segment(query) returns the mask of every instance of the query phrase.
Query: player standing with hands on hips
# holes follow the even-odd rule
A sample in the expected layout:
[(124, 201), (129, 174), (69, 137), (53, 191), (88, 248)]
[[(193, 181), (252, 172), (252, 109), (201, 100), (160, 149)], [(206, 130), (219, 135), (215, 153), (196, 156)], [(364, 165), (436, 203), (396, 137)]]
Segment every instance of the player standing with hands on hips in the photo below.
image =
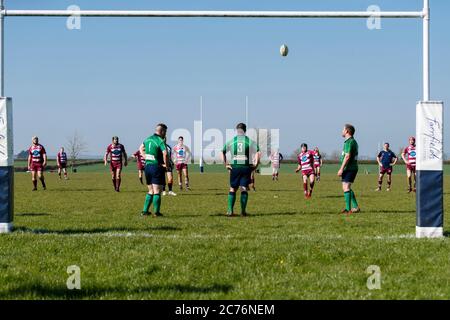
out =
[(104, 158), (104, 163), (106, 167), (108, 161), (108, 157), (110, 157), (110, 168), (112, 176), (112, 182), (116, 192), (120, 192), (121, 179), (122, 163), (127, 167), (127, 155), (125, 149), (123, 145), (119, 143), (119, 138), (115, 135), (112, 139), (112, 144), (108, 145)]
[(393, 166), (397, 163), (398, 159), (396, 155), (388, 148), (390, 147), (389, 143), (384, 143), (384, 150), (380, 151), (377, 157), (377, 161), (379, 165), (379, 169), (378, 188), (374, 191), (381, 191), (383, 178), (386, 173), (388, 175), (387, 186), (387, 190), (385, 191), (390, 191), (391, 189), (392, 178)]
[(354, 193), (351, 187), (354, 182), (358, 172), (358, 164), (357, 160), (358, 156), (358, 144), (354, 138), (355, 130), (354, 125), (346, 124), (342, 132), (342, 135), (345, 139), (343, 150), (341, 158), (341, 166), (339, 170), (337, 175), (341, 177), (342, 183), (342, 188), (344, 192), (345, 204), (345, 209), (342, 210), (341, 213), (357, 213), (361, 211), (359, 207)]
[[(247, 213), (246, 209), (248, 200), (248, 191), (251, 180), (251, 174), (258, 166), (260, 162), (260, 153), (259, 146), (246, 135), (247, 126), (243, 123), (239, 123), (236, 127), (237, 135), (225, 144), (222, 151), (222, 159), (225, 166), (230, 172), (230, 186), (228, 198), (228, 203), (227, 216), (234, 216), (234, 206), (236, 199), (236, 193), (239, 187), (241, 191), (240, 205), (241, 203), (241, 215), (246, 217)], [(227, 162), (227, 155), (228, 150), (231, 154), (231, 164)]]
[(144, 141), (140, 147), (140, 153), (144, 156), (146, 165), (145, 166), (145, 174), (148, 191), (145, 198), (142, 214), (143, 216), (150, 215), (149, 209), (151, 204), (153, 204), (154, 213), (153, 216), (156, 217), (163, 216), (160, 211), (161, 205), (161, 196), (162, 186), (165, 185), (165, 180), (166, 170), (168, 167), (168, 157), (166, 144), (164, 140), (167, 132), (167, 125), (161, 123), (156, 126), (155, 133), (144, 140)]

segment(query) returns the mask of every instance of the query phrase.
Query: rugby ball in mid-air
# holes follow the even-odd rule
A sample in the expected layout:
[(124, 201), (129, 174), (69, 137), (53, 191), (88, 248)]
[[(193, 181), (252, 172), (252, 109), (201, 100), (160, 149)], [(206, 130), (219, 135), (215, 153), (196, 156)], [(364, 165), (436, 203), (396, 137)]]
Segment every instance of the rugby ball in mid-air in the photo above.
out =
[(289, 50), (286, 44), (285, 46), (284, 43), (280, 48), (280, 54), (284, 57), (286, 57), (288, 54)]

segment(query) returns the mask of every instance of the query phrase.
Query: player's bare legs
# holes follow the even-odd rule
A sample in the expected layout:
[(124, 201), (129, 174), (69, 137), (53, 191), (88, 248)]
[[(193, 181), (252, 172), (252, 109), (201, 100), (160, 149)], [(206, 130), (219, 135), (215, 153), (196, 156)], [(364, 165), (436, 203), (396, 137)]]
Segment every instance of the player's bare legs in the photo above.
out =
[[(168, 193), (170, 195), (175, 196), (178, 195), (174, 192), (173, 191), (173, 173), (171, 171), (167, 171), (167, 177)], [(166, 195), (165, 185), (162, 187), (163, 191), (162, 195)]]
[(190, 190), (189, 182), (189, 178), (188, 169), (187, 165), (182, 169), (185, 179), (185, 185), (187, 190)]
[(141, 184), (143, 184), (143, 170), (138, 170), (138, 176)]
[(408, 189), (408, 193), (411, 193), (413, 189), (412, 188), (412, 171), (409, 169), (407, 169), (407, 173)]
[[(378, 184), (378, 188), (374, 191), (381, 191), (382, 187), (383, 177), (384, 179), (384, 173), (379, 173)], [(389, 182), (388, 183), (389, 185)]]
[(316, 181), (319, 182), (320, 182), (320, 167), (317, 167), (316, 170)]
[(178, 181), (179, 189), (181, 190), (183, 189), (182, 184), (182, 170), (177, 170)]
[(38, 177), (41, 182), (43, 189), (46, 190), (46, 186), (44, 176), (42, 171), (40, 170), (38, 171), (37, 172)]
[(33, 187), (32, 191), (36, 191), (37, 189), (37, 171), (32, 170), (31, 172), (32, 178)]
[(308, 194), (308, 198), (311, 198), (315, 183), (316, 176), (313, 174), (312, 173), (309, 177), (310, 190)]
[(62, 177), (61, 175), (62, 171), (61, 173), (62, 169), (60, 168), (58, 168), (58, 175), (60, 180)]
[(388, 173), (387, 178), (387, 186), (388, 184), (386, 191), (390, 191), (391, 190), (392, 178), (392, 173)]
[(120, 192), (121, 178), (121, 170), (123, 169), (117, 168), (116, 171), (116, 186), (115, 190), (118, 192)]

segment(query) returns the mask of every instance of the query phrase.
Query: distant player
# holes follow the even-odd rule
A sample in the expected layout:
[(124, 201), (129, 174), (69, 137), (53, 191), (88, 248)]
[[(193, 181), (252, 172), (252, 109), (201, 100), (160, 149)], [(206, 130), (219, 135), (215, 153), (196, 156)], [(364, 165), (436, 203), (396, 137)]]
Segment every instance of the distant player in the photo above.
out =
[(320, 174), (321, 168), (323, 164), (323, 160), (318, 147), (315, 147), (314, 150), (313, 154), (314, 160), (314, 168), (316, 176), (316, 181), (319, 182), (320, 182)]
[(166, 185), (167, 183), (168, 188), (168, 195), (174, 196), (178, 195), (173, 191), (173, 172), (174, 164), (172, 160), (172, 148), (167, 143), (167, 137), (165, 137), (164, 140), (166, 147), (167, 152), (168, 164), (166, 170), (167, 179), (166, 183), (163, 186), (163, 191), (162, 195), (164, 196), (167, 194), (166, 191)]
[[(230, 171), (230, 186), (228, 198), (228, 203), (227, 216), (234, 216), (234, 205), (236, 201), (236, 193), (239, 188), (241, 191), (240, 203), (241, 205), (241, 215), (246, 217), (247, 213), (246, 209), (248, 200), (248, 189), (251, 177), (251, 172), (256, 169), (260, 161), (260, 153), (259, 146), (246, 135), (247, 126), (243, 123), (239, 123), (236, 127), (237, 135), (225, 144), (222, 150), (222, 159), (225, 166)], [(231, 165), (227, 160), (227, 152), (230, 152), (231, 156)]]
[(146, 163), (145, 172), (146, 181), (148, 188), (148, 192), (146, 195), (142, 215), (146, 216), (150, 214), (149, 209), (152, 203), (153, 205), (154, 212), (153, 217), (159, 217), (164, 215), (160, 212), (161, 204), (161, 193), (162, 187), (165, 183), (166, 168), (168, 167), (168, 161), (166, 145), (164, 139), (166, 136), (167, 126), (161, 123), (156, 126), (155, 133), (144, 140), (140, 148), (140, 152), (144, 155)]
[(65, 151), (64, 152), (64, 147), (61, 147), (61, 148), (57, 155), (57, 163), (59, 179), (63, 178), (61, 176), (62, 172), (64, 173), (64, 177), (66, 181), (68, 179), (67, 168), (67, 155)]
[(119, 139), (116, 135), (112, 139), (112, 143), (108, 146), (104, 157), (104, 161), (105, 167), (108, 162), (108, 158), (110, 158), (110, 168), (112, 176), (112, 181), (114, 188), (116, 192), (120, 192), (121, 178), (121, 173), (123, 165), (127, 167), (127, 155), (125, 149), (123, 145), (119, 143)]
[(342, 131), (342, 136), (345, 140), (341, 158), (341, 165), (337, 175), (342, 179), (342, 188), (344, 193), (345, 207), (341, 212), (347, 214), (354, 213), (358, 213), (361, 211), (357, 202), (355, 194), (351, 188), (356, 178), (358, 171), (358, 152), (359, 147), (358, 144), (354, 138), (355, 130), (354, 126), (350, 124), (346, 124)]
[[(297, 174), (300, 170), (302, 174), (303, 185), (305, 198), (307, 199), (311, 198), (315, 182), (314, 159), (313, 152), (308, 150), (308, 147), (306, 143), (301, 144), (301, 151), (298, 157), (298, 166), (295, 171)], [(308, 192), (308, 179), (309, 183), (310, 190)]]
[(184, 189), (182, 188), (182, 174), (184, 174), (186, 190), (190, 190), (189, 181), (188, 168), (188, 164), (190, 160), (191, 153), (188, 147), (184, 145), (184, 139), (181, 135), (178, 139), (178, 143), (173, 149), (173, 156), (176, 166), (178, 177), (178, 182), (180, 190)]
[(278, 151), (280, 150), (276, 149), (271, 153), (269, 160), (270, 159), (272, 167), (272, 180), (275, 181), (275, 180), (278, 181), (279, 175), (279, 170), (281, 166), (281, 162), (283, 159), (283, 155)]
[(32, 144), (28, 151), (29, 155), (28, 156), (28, 168), (32, 175), (33, 188), (32, 191), (37, 191), (37, 177), (41, 181), (43, 189), (46, 190), (46, 186), (44, 177), (43, 172), (47, 164), (47, 155), (45, 149), (39, 142), (39, 138), (35, 135), (32, 139)]
[(141, 184), (143, 184), (143, 178), (145, 167), (145, 160), (143, 156), (141, 154), (139, 150), (133, 154), (133, 158), (137, 159), (136, 160), (137, 167), (138, 173), (138, 177)]
[(374, 191), (381, 191), (383, 178), (386, 173), (388, 177), (387, 180), (387, 188), (386, 192), (391, 190), (391, 189), (393, 166), (397, 163), (398, 159), (396, 155), (388, 148), (390, 147), (389, 143), (384, 143), (384, 150), (380, 151), (377, 157), (377, 161), (379, 165), (379, 169), (378, 188)]
[[(415, 137), (410, 137), (409, 140), (409, 146), (405, 148), (403, 152), (402, 153), (402, 158), (406, 165), (407, 176), (408, 184), (408, 193), (411, 193), (412, 191), (416, 192), (416, 148)], [(412, 186), (412, 175), (414, 178), (414, 189)]]

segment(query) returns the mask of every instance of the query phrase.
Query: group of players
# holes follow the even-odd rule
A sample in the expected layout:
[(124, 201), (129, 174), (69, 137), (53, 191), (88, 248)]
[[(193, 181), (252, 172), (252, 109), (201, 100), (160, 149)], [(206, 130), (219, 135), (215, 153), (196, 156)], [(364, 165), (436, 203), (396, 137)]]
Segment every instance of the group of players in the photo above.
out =
[[(154, 216), (160, 216), (161, 195), (177, 196), (173, 190), (173, 169), (177, 168), (179, 189), (183, 191), (183, 175), (186, 189), (190, 190), (189, 182), (188, 165), (191, 159), (191, 153), (182, 136), (178, 137), (178, 144), (172, 148), (166, 142), (167, 125), (158, 124), (153, 135), (147, 138), (133, 155), (136, 160), (139, 180), (144, 185), (143, 178), (145, 174), (148, 191), (144, 202), (143, 215), (149, 215), (150, 204), (154, 205)], [(233, 216), (237, 190), (241, 190), (241, 214), (245, 216), (249, 189), (252, 184), (254, 189), (254, 174), (260, 162), (261, 157), (258, 145), (246, 136), (246, 125), (241, 123), (236, 126), (237, 135), (225, 144), (222, 155), (223, 162), (230, 173), (230, 185), (227, 215)], [(307, 143), (302, 143), (300, 152), (297, 157), (298, 165), (295, 172), (301, 172), (305, 199), (311, 198), (315, 182), (320, 182), (320, 170), (323, 164), (323, 159), (317, 146), (314, 150), (308, 150)], [(350, 125), (350, 129), (344, 129), (347, 133), (343, 154), (341, 161), (342, 166), (338, 175), (342, 176), (343, 184), (348, 183), (347, 187), (343, 186), (345, 194), (349, 193), (349, 203), (356, 203), (351, 212), (360, 212), (350, 186), (356, 177), (357, 169), (357, 143), (349, 133), (354, 132), (354, 128)], [(124, 146), (120, 143), (118, 137), (114, 136), (111, 143), (107, 148), (103, 159), (106, 167), (109, 162), (114, 190), (120, 192), (122, 166), (128, 166), (128, 157)], [(47, 155), (44, 147), (39, 143), (39, 139), (35, 136), (29, 149), (28, 168), (32, 175), (33, 191), (37, 190), (37, 179), (41, 181), (44, 191), (46, 187), (43, 171), (47, 163)], [(390, 150), (389, 143), (384, 143), (384, 149), (377, 155), (377, 161), (379, 165), (378, 186), (376, 191), (381, 191), (383, 176), (387, 175), (387, 191), (391, 190), (393, 166), (398, 162), (397, 156)], [(414, 136), (409, 138), (409, 146), (402, 150), (402, 158), (407, 168), (408, 192), (415, 191), (416, 179), (415, 175), (416, 151)], [(64, 178), (68, 180), (67, 169), (67, 155), (62, 147), (57, 155), (58, 174), (60, 179)], [(276, 149), (270, 156), (272, 167), (272, 180), (279, 181), (279, 171), (283, 157)], [(231, 153), (231, 162), (227, 161), (226, 153)], [(166, 184), (168, 188), (168, 194), (166, 190)]]

